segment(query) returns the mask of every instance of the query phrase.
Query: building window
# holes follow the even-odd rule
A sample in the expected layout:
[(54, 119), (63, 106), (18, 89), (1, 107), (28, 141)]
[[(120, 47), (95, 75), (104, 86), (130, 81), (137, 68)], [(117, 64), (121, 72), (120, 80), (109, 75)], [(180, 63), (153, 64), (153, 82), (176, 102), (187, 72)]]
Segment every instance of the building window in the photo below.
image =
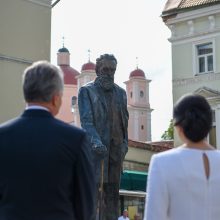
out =
[(133, 94), (134, 93), (130, 92), (130, 96), (132, 99)]
[(212, 110), (212, 127), (209, 133), (208, 137), (208, 141), (211, 145), (216, 147), (216, 142), (217, 144), (216, 137), (216, 123), (215, 110)]
[(144, 125), (141, 125), (141, 130), (144, 130)]
[(214, 126), (216, 122), (215, 110), (212, 110), (212, 120)]
[(212, 126), (212, 127), (209, 133), (208, 137), (208, 141), (212, 146), (216, 147), (217, 142), (216, 139), (216, 126)]
[(140, 96), (141, 98), (144, 97), (144, 92), (142, 91), (140, 91)]
[(196, 45), (197, 64), (197, 74), (201, 74), (211, 72), (213, 72), (214, 68), (213, 55), (213, 44), (214, 43), (211, 42), (207, 43)]

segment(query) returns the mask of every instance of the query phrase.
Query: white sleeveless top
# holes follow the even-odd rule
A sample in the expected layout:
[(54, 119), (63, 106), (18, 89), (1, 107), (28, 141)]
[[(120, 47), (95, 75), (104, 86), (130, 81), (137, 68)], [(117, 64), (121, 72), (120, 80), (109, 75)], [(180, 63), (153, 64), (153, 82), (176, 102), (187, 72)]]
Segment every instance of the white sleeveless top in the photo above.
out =
[[(149, 171), (147, 187), (147, 193), (145, 207), (145, 213), (144, 220), (220, 220), (220, 151), (216, 150), (200, 150), (180, 147), (154, 155), (151, 160)], [(203, 158), (204, 153), (206, 154), (209, 162), (209, 166), (210, 174), (208, 180), (205, 173)]]

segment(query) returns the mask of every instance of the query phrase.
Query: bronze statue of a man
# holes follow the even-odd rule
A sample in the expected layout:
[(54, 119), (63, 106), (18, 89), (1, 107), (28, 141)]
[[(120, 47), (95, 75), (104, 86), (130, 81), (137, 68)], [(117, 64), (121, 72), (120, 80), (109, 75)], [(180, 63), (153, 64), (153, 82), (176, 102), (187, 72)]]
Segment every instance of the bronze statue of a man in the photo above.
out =
[[(97, 76), (94, 82), (91, 82), (80, 88), (78, 99), (78, 103), (80, 115), (81, 125), (88, 133), (91, 143), (94, 159), (94, 163), (97, 186), (96, 204), (100, 214), (102, 214), (101, 220), (117, 220), (119, 215), (119, 190), (121, 170), (123, 161), (128, 149), (128, 140), (127, 131), (128, 121), (127, 100), (126, 91), (114, 83), (114, 75), (116, 70), (117, 62), (116, 58), (113, 55), (105, 54), (96, 59), (96, 74)], [(101, 192), (99, 192), (100, 186), (101, 188)]]

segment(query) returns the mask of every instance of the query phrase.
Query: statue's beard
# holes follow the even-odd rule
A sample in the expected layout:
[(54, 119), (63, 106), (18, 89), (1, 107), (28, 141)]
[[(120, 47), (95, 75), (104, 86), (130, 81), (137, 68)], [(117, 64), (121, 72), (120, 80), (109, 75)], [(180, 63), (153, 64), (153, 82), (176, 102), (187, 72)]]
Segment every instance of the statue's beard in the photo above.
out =
[(101, 88), (104, 90), (112, 90), (114, 85), (114, 79), (113, 77), (103, 76), (97, 76), (96, 80)]

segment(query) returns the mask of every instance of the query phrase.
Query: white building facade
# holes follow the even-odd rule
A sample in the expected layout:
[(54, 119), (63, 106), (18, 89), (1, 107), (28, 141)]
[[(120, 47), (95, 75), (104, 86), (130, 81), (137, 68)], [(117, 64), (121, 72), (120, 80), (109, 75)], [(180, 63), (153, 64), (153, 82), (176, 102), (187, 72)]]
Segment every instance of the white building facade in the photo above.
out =
[[(168, 0), (163, 11), (162, 16), (163, 20), (171, 31), (171, 37), (169, 38), (172, 48), (172, 68), (173, 90), (173, 99), (174, 103), (184, 94), (192, 92), (200, 94), (206, 97), (212, 108), (213, 112), (213, 127), (209, 136), (209, 142), (213, 145), (220, 149), (220, 70), (220, 64), (218, 61), (220, 58), (220, 0), (205, 0), (201, 1), (195, 0), (180, 0), (174, 1)], [(175, 140), (174, 145), (176, 146), (180, 144), (180, 140), (174, 135)]]

